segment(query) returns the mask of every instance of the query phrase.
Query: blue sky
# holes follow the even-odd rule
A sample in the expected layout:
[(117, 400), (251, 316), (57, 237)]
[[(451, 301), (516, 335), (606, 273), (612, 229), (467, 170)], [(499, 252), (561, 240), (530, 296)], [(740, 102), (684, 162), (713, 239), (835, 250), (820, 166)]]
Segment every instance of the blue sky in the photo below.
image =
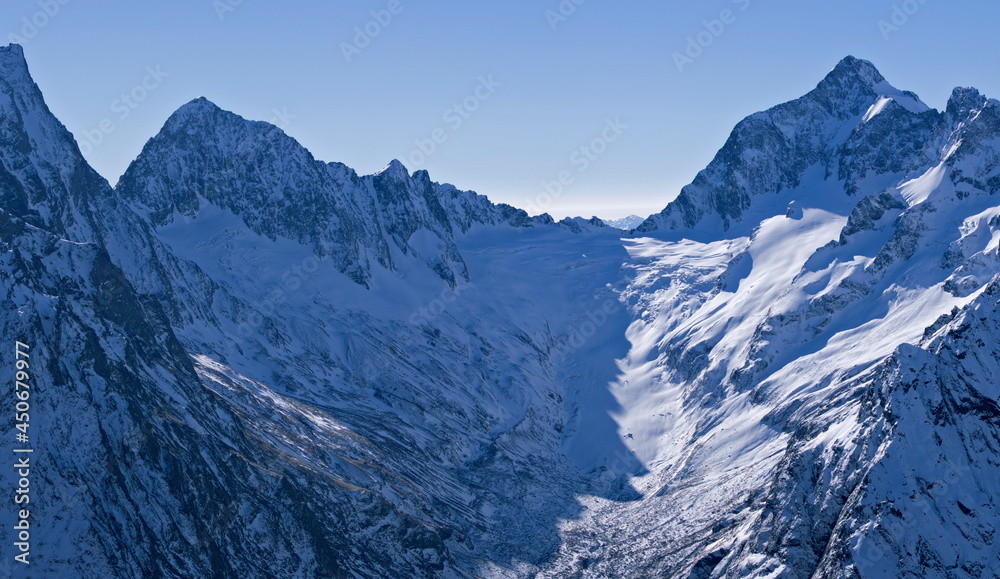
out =
[(361, 173), (376, 172), (394, 157), (432, 177), (535, 212), (610, 217), (657, 212), (709, 162), (740, 118), (806, 93), (847, 53), (873, 61), (894, 86), (915, 91), (929, 106), (943, 108), (953, 86), (975, 86), (990, 96), (1000, 96), (996, 31), (1000, 18), (998, 3), (957, 0), (815, 1), (712, 0), (707, 2), (576, 0), (437, 2), (429, 0), (380, 0), (349, 2), (234, 0), (181, 0), (140, 3), (122, 0), (6, 0), (0, 8), (0, 33), (22, 37), (28, 63), (53, 112), (75, 133), (92, 165), (113, 184), (174, 109), (200, 95), (247, 118), (276, 122), (321, 160), (344, 162)]

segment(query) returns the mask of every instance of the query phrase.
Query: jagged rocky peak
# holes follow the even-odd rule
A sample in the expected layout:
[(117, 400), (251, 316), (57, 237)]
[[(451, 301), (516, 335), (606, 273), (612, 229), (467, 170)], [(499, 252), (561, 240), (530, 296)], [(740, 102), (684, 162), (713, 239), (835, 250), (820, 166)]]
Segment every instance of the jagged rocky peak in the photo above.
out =
[(204, 97), (199, 97), (179, 107), (168, 119), (160, 132), (172, 132), (191, 125), (196, 124), (210, 122), (219, 114), (223, 114), (228, 113)]
[[(799, 190), (812, 204), (825, 202), (815, 196), (818, 189), (833, 202), (842, 193), (852, 196), (863, 186), (879, 189), (891, 186), (903, 176), (932, 134), (939, 116), (913, 93), (894, 88), (870, 62), (850, 56), (841, 61), (814, 89), (802, 97), (749, 116), (737, 125), (710, 165), (659, 214), (650, 217), (636, 229), (641, 232), (698, 228), (726, 231), (741, 221), (751, 206), (773, 214), (783, 212), (789, 200), (780, 196)], [(842, 182), (836, 188), (823, 185), (826, 181)]]
[(976, 88), (968, 88), (955, 88), (949, 100), (941, 124), (940, 136), (946, 139), (945, 148), (949, 150), (948, 158), (956, 152), (960, 158), (966, 154), (983, 152), (995, 158), (987, 164), (996, 165), (995, 143), (1000, 136), (1000, 101), (988, 98), (980, 93)]
[(263, 135), (273, 136), (278, 135), (290, 140), (295, 140), (287, 136), (281, 128), (269, 122), (248, 119), (236, 113), (223, 108), (202, 95), (181, 106), (170, 115), (155, 138), (172, 134), (176, 132), (197, 130), (197, 134), (206, 139), (230, 136), (230, 132), (239, 132), (242, 137), (251, 138)]
[[(169, 117), (160, 133), (149, 141), (118, 184), (115, 190), (156, 228), (184, 222), (195, 228), (205, 209), (218, 208), (235, 215), (250, 231), (274, 241), (282, 237), (311, 247), (319, 257), (331, 257), (336, 267), (357, 282), (366, 285), (375, 264), (393, 269), (393, 252), (383, 231), (389, 228), (373, 195), (372, 187), (343, 167), (320, 162), (292, 138), (270, 123), (251, 121), (219, 107), (202, 97), (186, 104)], [(403, 254), (407, 253), (405, 237), (396, 239)], [(450, 269), (444, 277), (452, 282)]]
[(250, 148), (260, 150), (275, 148), (283, 149), (280, 154), (298, 156), (310, 162), (314, 160), (309, 152), (280, 128), (272, 123), (250, 120), (220, 107), (205, 97), (198, 97), (177, 109), (166, 121), (160, 131), (150, 142), (166, 139), (175, 145), (189, 147), (208, 147), (209, 150)]
[[(173, 222), (175, 212), (195, 220), (205, 201), (244, 217), (251, 229), (269, 237), (284, 235), (301, 241), (316, 231), (305, 231), (319, 226), (322, 217), (328, 217), (331, 208), (323, 205), (315, 184), (330, 179), (330, 170), (322, 163), (317, 162), (307, 150), (273, 124), (249, 120), (219, 107), (203, 96), (182, 106), (169, 117), (160, 132), (147, 142), (139, 156), (129, 167), (116, 187), (117, 192), (135, 206), (157, 227)], [(300, 220), (296, 232), (286, 230), (281, 224), (265, 221), (262, 211), (281, 218), (282, 211), (315, 201), (315, 218)]]
[(5, 87), (6, 99), (16, 98), (13, 103), (16, 107), (12, 109), (1, 109), (6, 113), (11, 113), (16, 110), (22, 114), (35, 107), (45, 107), (46, 113), (47, 111), (42, 94), (32, 78), (21, 46), (17, 44), (10, 44), (6, 46), (0, 46), (0, 83)]
[(887, 81), (874, 64), (869, 61), (849, 55), (840, 61), (816, 87), (821, 90), (866, 88), (875, 91), (888, 85)]
[[(401, 181), (405, 181), (410, 179), (410, 175), (403, 163), (396, 159), (393, 159), (388, 165), (375, 175), (379, 177), (384, 177)], [(428, 175), (425, 171), (424, 175)]]
[(200, 96), (187, 103), (178, 109), (175, 113), (184, 113), (198, 111), (219, 111), (226, 112), (204, 96)]
[(72, 142), (72, 137), (66, 128), (50, 113), (40, 90), (31, 77), (22, 47), (16, 44), (11, 44), (5, 47), (0, 47), (0, 122), (3, 126), (4, 152), (13, 155), (30, 155), (32, 151), (39, 148), (51, 149), (62, 147), (68, 142)]
[(946, 107), (946, 114), (955, 121), (960, 122), (965, 121), (977, 116), (980, 112), (990, 106), (996, 107), (1000, 102), (995, 99), (990, 99), (980, 93), (978, 89), (971, 87), (958, 87), (953, 90)]
[(873, 104), (872, 97), (886, 97), (914, 113), (921, 113), (931, 109), (916, 96), (912, 91), (902, 91), (892, 86), (871, 62), (848, 55), (817, 85), (815, 90), (808, 95), (828, 106), (832, 114), (841, 118), (845, 118), (866, 112)]
[(824, 80), (824, 82), (831, 81), (835, 79), (854, 78), (863, 82), (869, 86), (874, 87), (886, 81), (874, 64), (869, 61), (857, 58), (852, 55), (848, 55), (837, 64)]
[(27, 73), (27, 64), (24, 56), (23, 49), (20, 45), (12, 43), (6, 46), (0, 47), (0, 70), (3, 74), (3, 80), (8, 83), (16, 79), (21, 72)]
[(978, 191), (993, 195), (1000, 190), (1000, 101), (986, 97), (974, 88), (956, 88), (953, 92), (934, 138), (927, 146), (925, 158), (944, 160), (950, 169), (950, 181), (956, 185), (956, 195), (965, 199)]
[(92, 241), (96, 235), (98, 217), (90, 208), (91, 198), (102, 199), (107, 197), (108, 185), (84, 160), (73, 136), (48, 108), (40, 90), (31, 77), (21, 46), (12, 44), (0, 49), (0, 184), (0, 202), (5, 210), (17, 217), (62, 237), (79, 241)]

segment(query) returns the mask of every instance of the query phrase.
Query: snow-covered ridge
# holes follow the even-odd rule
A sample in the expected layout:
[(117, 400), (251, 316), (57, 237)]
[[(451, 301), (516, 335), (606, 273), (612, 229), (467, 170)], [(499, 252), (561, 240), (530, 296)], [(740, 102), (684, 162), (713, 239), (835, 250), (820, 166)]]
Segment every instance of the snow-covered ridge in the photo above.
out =
[(360, 176), (342, 164), (320, 162), (293, 139), (269, 123), (248, 121), (200, 97), (178, 109), (167, 121), (159, 134), (150, 140), (115, 188), (155, 229), (177, 221), (196, 222), (202, 208), (212, 205), (234, 212), (256, 233), (273, 239), (286, 238), (311, 247), (318, 258), (332, 260), (340, 271), (361, 285), (369, 284), (374, 267), (396, 269), (402, 261), (414, 256), (452, 286), (467, 278), (466, 268), (454, 242), (455, 235), (468, 230), (474, 224), (526, 227), (551, 224), (548, 215), (532, 218), (512, 207), (492, 204), (484, 197), (430, 181), (425, 170), (410, 174), (398, 160), (374, 175)]
[[(535, 577), (997, 577), (998, 425), (1000, 249), (1000, 127), (997, 104), (972, 89), (956, 89), (945, 112), (927, 110), (913, 94), (891, 88), (871, 63), (847, 57), (807, 96), (744, 119), (708, 168), (669, 206), (631, 236), (595, 218), (552, 222), (430, 180), (394, 161), (375, 175), (361, 176), (342, 164), (321, 162), (275, 126), (246, 120), (199, 98), (174, 113), (113, 190), (86, 165), (68, 132), (47, 111), (16, 46), (0, 52), (0, 285), (6, 296), (0, 315), (5, 335), (30, 338), (38, 399), (38, 493), (35, 572), (54, 576)], [(12, 527), (11, 511), (0, 511), (0, 540)], [(12, 382), (11, 366), (0, 366), (0, 380)], [(0, 405), (13, 406), (13, 392), (3, 390)]]

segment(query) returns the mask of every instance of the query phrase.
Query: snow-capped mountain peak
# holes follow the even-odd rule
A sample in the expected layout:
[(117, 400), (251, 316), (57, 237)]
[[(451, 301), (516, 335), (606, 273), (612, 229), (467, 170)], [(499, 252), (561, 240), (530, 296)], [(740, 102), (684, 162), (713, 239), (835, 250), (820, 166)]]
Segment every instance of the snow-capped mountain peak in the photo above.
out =
[(644, 218), (637, 215), (631, 215), (617, 219), (603, 220), (608, 226), (626, 231), (629, 231), (634, 229), (644, 221)]
[(175, 111), (175, 115), (197, 114), (196, 111), (201, 110), (208, 110), (215, 111), (222, 110), (216, 104), (204, 96), (200, 96), (193, 99), (180, 107)]
[[(872, 94), (893, 100), (911, 112), (920, 114), (931, 109), (912, 92), (900, 90), (891, 85), (872, 63), (866, 60), (848, 56), (843, 59), (818, 85), (815, 92), (816, 96), (835, 94), (860, 96), (863, 101), (870, 100)], [(841, 101), (840, 106), (844, 105), (846, 101)]]
[(852, 55), (848, 55), (838, 62), (826, 77), (823, 82), (834, 82), (841, 79), (851, 78), (861, 82), (874, 89), (887, 81), (878, 70), (874, 64), (867, 60), (857, 58)]
[(273, 240), (286, 239), (308, 247), (318, 258), (332, 258), (338, 270), (357, 282), (367, 286), (375, 268), (395, 270), (407, 260), (417, 259), (451, 286), (466, 276), (465, 265), (453, 241), (456, 233), (467, 231), (474, 223), (494, 225), (504, 223), (520, 227), (552, 222), (547, 216), (531, 219), (521, 210), (491, 203), (484, 197), (430, 181), (425, 170), (412, 174), (396, 159), (375, 175), (361, 176), (343, 165), (318, 161), (294, 139), (270, 123), (249, 121), (200, 97), (184, 105), (169, 118), (160, 132), (150, 140), (116, 186), (116, 191), (155, 228), (197, 221), (203, 210), (211, 207), (231, 214), (253, 233)]
[[(899, 90), (890, 85), (870, 62), (847, 56), (806, 96), (751, 115), (740, 122), (710, 165), (659, 214), (650, 217), (636, 229), (641, 232), (681, 230), (691, 233), (690, 229), (725, 231), (740, 223), (752, 228), (762, 218), (784, 212), (789, 202), (804, 195), (819, 207), (848, 203), (857, 190), (889, 187), (904, 177), (916, 152), (931, 139), (940, 116), (911, 92)], [(754, 219), (743, 219), (748, 211), (753, 211)]]
[(410, 175), (403, 163), (396, 159), (393, 159), (388, 165), (374, 175), (381, 177), (387, 177), (399, 181), (405, 181), (409, 179)]

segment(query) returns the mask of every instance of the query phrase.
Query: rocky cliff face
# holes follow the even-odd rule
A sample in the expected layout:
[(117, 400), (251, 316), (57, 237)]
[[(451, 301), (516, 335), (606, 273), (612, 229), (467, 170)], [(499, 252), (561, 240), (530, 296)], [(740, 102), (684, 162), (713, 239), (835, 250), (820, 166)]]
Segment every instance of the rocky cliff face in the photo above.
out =
[(921, 102), (915, 94), (893, 88), (870, 62), (848, 57), (839, 63), (815, 89), (803, 97), (750, 116), (739, 123), (713, 161), (659, 214), (652, 216), (637, 228), (638, 233), (660, 230), (688, 230), (697, 226), (699, 230), (724, 231), (741, 222), (752, 228), (756, 223), (743, 217), (758, 197), (768, 198), (798, 187), (807, 179), (830, 181), (848, 197), (862, 190), (877, 191), (896, 182), (931, 137), (940, 115)]
[(394, 160), (379, 174), (361, 177), (343, 164), (317, 162), (308, 151), (272, 124), (247, 121), (200, 98), (177, 110), (123, 176), (115, 190), (156, 228), (183, 220), (195, 220), (205, 206), (215, 206), (237, 215), (250, 230), (273, 241), (281, 237), (311, 247), (318, 258), (330, 259), (340, 271), (362, 285), (370, 283), (373, 266), (394, 270), (402, 256), (414, 256), (454, 287), (458, 280), (469, 281), (466, 268), (454, 242), (454, 233), (465, 231), (475, 223), (487, 224), (510, 223), (521, 227), (544, 222), (508, 206), (496, 206), (476, 194), (432, 183), (424, 170), (411, 176), (402, 164)]
[(20, 45), (12, 45), (0, 49), (0, 112), (0, 136), (4, 145), (0, 150), (3, 167), (0, 180), (3, 184), (3, 208), (9, 213), (37, 227), (41, 227), (67, 238), (91, 239), (97, 236), (97, 217), (92, 210), (92, 200), (111, 190), (105, 181), (83, 160), (68, 131), (49, 111), (37, 86), (30, 77)]

